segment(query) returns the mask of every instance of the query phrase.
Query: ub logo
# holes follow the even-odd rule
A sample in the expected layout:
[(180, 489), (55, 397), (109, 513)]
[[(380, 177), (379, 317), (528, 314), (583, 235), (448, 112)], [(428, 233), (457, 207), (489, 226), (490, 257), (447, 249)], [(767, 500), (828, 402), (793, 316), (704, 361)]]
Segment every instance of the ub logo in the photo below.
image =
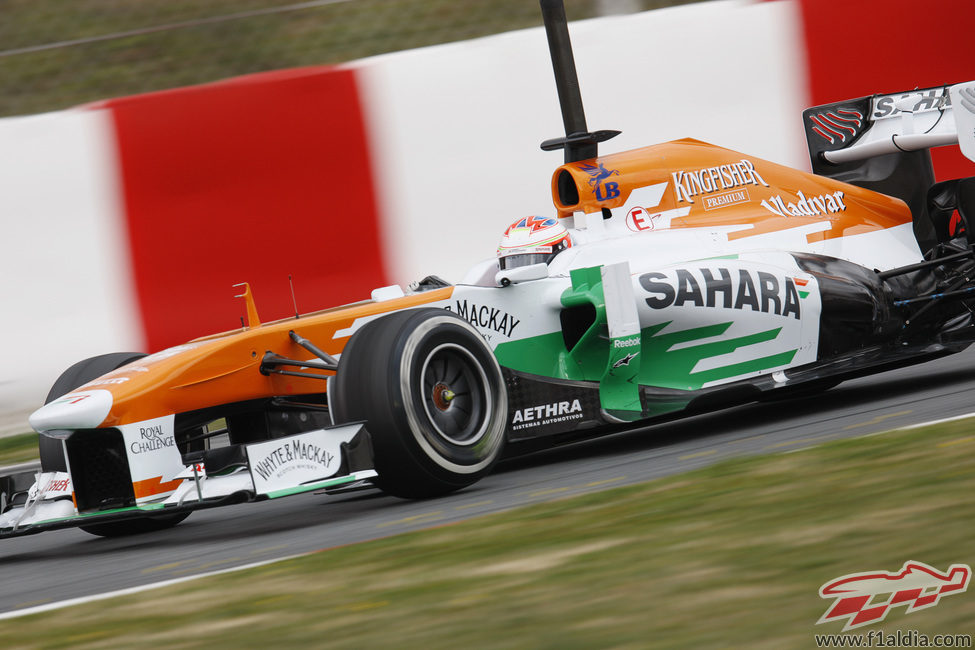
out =
[(619, 183), (614, 182), (606, 182), (609, 177), (619, 174), (618, 170), (609, 170), (601, 163), (594, 164), (581, 164), (579, 168), (586, 172), (590, 175), (589, 184), (593, 189), (596, 199), (600, 201), (620, 197)]

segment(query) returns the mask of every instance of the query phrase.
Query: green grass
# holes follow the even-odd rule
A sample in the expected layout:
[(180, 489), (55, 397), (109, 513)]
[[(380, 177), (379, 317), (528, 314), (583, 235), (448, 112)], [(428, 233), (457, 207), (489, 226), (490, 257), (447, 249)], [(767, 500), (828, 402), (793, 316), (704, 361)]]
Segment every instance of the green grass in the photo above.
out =
[[(210, 81), (253, 72), (301, 66), (336, 63), (388, 52), (471, 38), (542, 24), (537, 0), (352, 0), (293, 11), (212, 22), (199, 21), (299, 3), (295, 0), (28, 0), (4, 0), (0, 6), (0, 115), (15, 115), (51, 110), (102, 99)], [(190, 22), (178, 28), (34, 51), (19, 52), (27, 48)], [(567, 15), (574, 20), (595, 16), (597, 0), (566, 0)], [(698, 0), (641, 0), (638, 10), (693, 2)]]
[[(841, 624), (814, 625), (830, 603), (817, 596), (820, 585), (845, 573), (899, 569), (906, 560), (920, 560), (943, 570), (951, 563), (975, 564), (972, 535), (975, 512), (975, 438), (969, 421), (828, 444), (794, 453), (732, 460), (697, 471), (640, 485), (571, 498), (420, 532), (334, 549), (266, 567), (0, 623), (0, 638), (11, 647), (92, 648), (178, 647), (189, 648), (275, 647), (396, 648), (809, 648), (816, 633), (838, 632)], [(864, 629), (913, 630), (928, 634), (973, 633), (975, 592), (946, 597), (937, 607), (910, 614), (896, 608), (883, 624)]]
[(31, 432), (12, 436), (0, 437), (0, 467), (38, 460), (38, 445), (36, 433)]

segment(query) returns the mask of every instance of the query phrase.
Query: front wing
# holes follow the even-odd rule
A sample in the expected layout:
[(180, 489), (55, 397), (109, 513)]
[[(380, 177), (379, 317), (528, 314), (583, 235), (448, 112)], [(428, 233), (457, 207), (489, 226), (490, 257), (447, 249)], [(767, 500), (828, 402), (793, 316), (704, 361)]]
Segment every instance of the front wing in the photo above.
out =
[(22, 472), (0, 477), (0, 538), (20, 536), (49, 530), (106, 523), (146, 517), (165, 516), (237, 503), (272, 499), (312, 491), (339, 488), (375, 477), (371, 439), (363, 423), (353, 423), (310, 431), (275, 439), (214, 449), (203, 453), (202, 461), (185, 466), (183, 472), (172, 478), (173, 490), (150, 503), (108, 504), (102, 508), (79, 511), (70, 473), (65, 472)]

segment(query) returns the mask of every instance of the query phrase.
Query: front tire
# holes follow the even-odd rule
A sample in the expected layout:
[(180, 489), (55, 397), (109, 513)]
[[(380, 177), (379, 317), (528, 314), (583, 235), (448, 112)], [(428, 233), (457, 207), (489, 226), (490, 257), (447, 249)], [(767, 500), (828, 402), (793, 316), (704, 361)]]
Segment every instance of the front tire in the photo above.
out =
[[(44, 402), (47, 404), (105, 374), (146, 356), (144, 353), (122, 352), (100, 355), (77, 362), (64, 371), (53, 384)], [(57, 471), (66, 472), (67, 468), (61, 441), (44, 435), (38, 435), (39, 453), (42, 471), (47, 472)]]
[(378, 486), (386, 492), (404, 498), (423, 498), (446, 494), (473, 484), (488, 473), (503, 450), (507, 410), (507, 394), (499, 365), (483, 337), (468, 322), (442, 309), (419, 309), (394, 313), (366, 324), (350, 340), (343, 352), (333, 388), (330, 406), (335, 423), (365, 420), (373, 442)]
[(189, 512), (166, 515), (141, 517), (112, 522), (79, 526), (82, 531), (94, 535), (104, 537), (120, 537), (159, 531), (173, 527), (180, 523), (189, 516)]
[[(144, 353), (123, 352), (100, 355), (76, 363), (63, 372), (53, 385), (46, 399), (45, 405), (105, 374), (146, 356)], [(170, 515), (130, 519), (122, 521), (88, 525), (78, 527), (83, 531), (97, 536), (114, 537), (157, 531), (175, 526), (187, 517), (189, 512)], [(68, 471), (62, 441), (39, 434), (38, 438), (41, 467), (42, 472)]]

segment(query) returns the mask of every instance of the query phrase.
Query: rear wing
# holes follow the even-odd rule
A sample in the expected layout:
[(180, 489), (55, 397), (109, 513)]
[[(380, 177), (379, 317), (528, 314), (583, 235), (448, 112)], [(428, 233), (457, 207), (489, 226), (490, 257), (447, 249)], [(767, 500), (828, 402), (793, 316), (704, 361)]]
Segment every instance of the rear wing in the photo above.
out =
[(843, 164), (892, 153), (917, 151), (957, 143), (968, 160), (975, 161), (975, 81), (956, 85), (908, 91), (886, 95), (876, 95), (809, 108), (803, 114), (808, 147), (813, 163)]
[(930, 217), (931, 209), (929, 195), (935, 183), (929, 148), (957, 143), (967, 159), (975, 161), (975, 81), (960, 84), (863, 97), (809, 108), (803, 112), (803, 120), (812, 168), (816, 174), (850, 183), (902, 199), (909, 205), (914, 219), (914, 231), (922, 250), (926, 250), (936, 239)]

